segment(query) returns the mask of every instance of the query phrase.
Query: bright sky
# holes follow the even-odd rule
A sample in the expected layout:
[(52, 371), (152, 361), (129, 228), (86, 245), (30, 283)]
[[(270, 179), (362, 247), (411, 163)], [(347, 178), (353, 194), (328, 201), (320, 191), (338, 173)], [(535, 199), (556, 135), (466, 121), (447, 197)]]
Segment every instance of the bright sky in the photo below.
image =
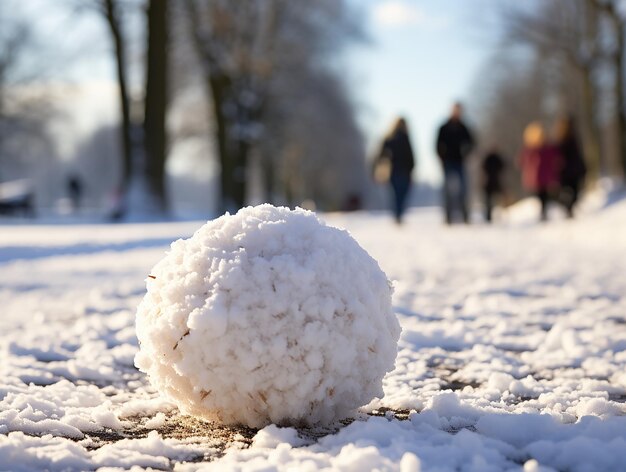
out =
[[(439, 164), (434, 151), (434, 142), (438, 127), (445, 120), (454, 101), (467, 99), (487, 58), (492, 51), (491, 43), (497, 36), (497, 32), (485, 28), (490, 22), (487, 14), (495, 13), (497, 0), (350, 0), (356, 7), (365, 9), (367, 27), (374, 44), (359, 48), (350, 54), (357, 100), (361, 104), (360, 119), (367, 136), (370, 155), (376, 151), (382, 138), (398, 115), (404, 115), (409, 123), (413, 145), (417, 149), (418, 167), (417, 179), (438, 182), (441, 178)], [(471, 125), (472, 115), (469, 109), (468, 119)]]

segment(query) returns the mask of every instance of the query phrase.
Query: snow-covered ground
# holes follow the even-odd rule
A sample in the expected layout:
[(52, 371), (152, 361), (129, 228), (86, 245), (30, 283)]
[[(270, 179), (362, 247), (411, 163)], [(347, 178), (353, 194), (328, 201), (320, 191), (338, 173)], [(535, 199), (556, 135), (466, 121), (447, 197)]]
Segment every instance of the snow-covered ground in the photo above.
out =
[(626, 469), (626, 199), (604, 204), (602, 195), (590, 203), (578, 220), (536, 224), (534, 202), (519, 203), (495, 226), (443, 227), (437, 209), (413, 210), (403, 227), (396, 227), (387, 214), (324, 215), (328, 223), (349, 229), (358, 242), (375, 257), (395, 285), (394, 306), (403, 328), (395, 370), (384, 379), (385, 397), (365, 407), (360, 417), (323, 430), (267, 427), (260, 431), (214, 425), (178, 413), (175, 406), (160, 398), (132, 364), (137, 348), (134, 324), (135, 309), (145, 293), (145, 278), (174, 238), (189, 236), (202, 222), (123, 225), (0, 225), (0, 470), (121, 470), (133, 467), (182, 470), (338, 470), (467, 471), (526, 470), (613, 471)]

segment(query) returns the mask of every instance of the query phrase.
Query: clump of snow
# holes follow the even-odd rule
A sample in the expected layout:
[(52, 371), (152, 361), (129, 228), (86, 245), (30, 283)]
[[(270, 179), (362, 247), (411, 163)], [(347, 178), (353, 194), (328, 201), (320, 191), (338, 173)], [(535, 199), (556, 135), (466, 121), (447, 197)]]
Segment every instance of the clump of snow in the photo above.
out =
[(154, 417), (149, 419), (145, 424), (146, 429), (147, 428), (154, 429), (161, 427), (165, 424), (166, 420), (166, 417), (164, 413), (160, 412), (158, 412)]
[(171, 468), (171, 460), (186, 461), (202, 455), (211, 449), (210, 448), (187, 444), (175, 439), (164, 439), (155, 431), (150, 432), (146, 438), (125, 439), (94, 449), (90, 443), (70, 441), (50, 435), (38, 437), (30, 436), (20, 431), (0, 436), (0, 470), (8, 470), (16, 472), (29, 472), (37, 470), (56, 471), (103, 470), (122, 470), (152, 468), (167, 470)]
[(204, 225), (190, 239), (174, 241), (168, 254), (153, 269), (148, 280), (148, 292), (138, 308), (136, 323), (140, 349), (135, 359), (136, 365), (148, 375), (152, 384), (176, 403), (183, 412), (227, 423), (243, 423), (256, 428), (272, 423), (326, 424), (348, 416), (357, 408), (383, 395), (382, 377), (394, 367), (400, 328), (391, 306), (391, 289), (387, 278), (376, 262), (347, 232), (325, 225), (312, 212), (262, 205), (241, 210), (235, 215), (225, 215)]
[(298, 447), (306, 444), (306, 441), (300, 438), (296, 429), (289, 427), (281, 428), (271, 424), (260, 430), (253, 439), (252, 446), (262, 448), (274, 448), (285, 443), (293, 447)]

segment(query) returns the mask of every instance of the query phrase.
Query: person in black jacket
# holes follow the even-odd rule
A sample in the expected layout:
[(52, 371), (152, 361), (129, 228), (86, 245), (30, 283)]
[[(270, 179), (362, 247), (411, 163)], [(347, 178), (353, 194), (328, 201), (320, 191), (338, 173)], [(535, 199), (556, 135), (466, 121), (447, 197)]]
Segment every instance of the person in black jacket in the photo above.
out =
[(462, 120), (462, 107), (460, 103), (456, 103), (453, 107), (451, 117), (440, 127), (437, 138), (436, 149), (442, 164), (444, 176), (444, 195), (445, 217), (447, 225), (452, 223), (455, 209), (459, 209), (465, 223), (469, 223), (469, 217), (467, 203), (467, 184), (465, 168), (465, 160), (473, 148), (474, 142), (472, 135)]
[(67, 180), (67, 189), (68, 193), (72, 206), (72, 211), (75, 212), (79, 211), (81, 204), (82, 197), (83, 193), (83, 187), (82, 180), (78, 174), (71, 174)]
[(572, 218), (574, 214), (574, 208), (577, 202), (580, 190), (584, 180), (587, 170), (582, 152), (579, 143), (574, 120), (572, 116), (559, 120), (556, 125), (556, 134), (557, 142), (562, 158), (562, 166), (560, 174), (560, 182), (561, 188), (560, 195), (560, 199), (565, 207), (568, 217)]
[(381, 162), (386, 160), (390, 168), (389, 182), (392, 188), (394, 197), (394, 215), (397, 223), (400, 224), (406, 207), (406, 203), (412, 180), (412, 172), (415, 165), (415, 160), (408, 132), (407, 124), (405, 118), (398, 118), (388, 136), (384, 141), (378, 161)]
[(482, 164), (483, 180), (483, 187), (485, 202), (485, 218), (487, 222), (492, 222), (492, 212), (495, 196), (503, 194), (504, 189), (503, 187), (502, 176), (505, 166), (504, 160), (494, 147), (487, 154), (483, 160)]

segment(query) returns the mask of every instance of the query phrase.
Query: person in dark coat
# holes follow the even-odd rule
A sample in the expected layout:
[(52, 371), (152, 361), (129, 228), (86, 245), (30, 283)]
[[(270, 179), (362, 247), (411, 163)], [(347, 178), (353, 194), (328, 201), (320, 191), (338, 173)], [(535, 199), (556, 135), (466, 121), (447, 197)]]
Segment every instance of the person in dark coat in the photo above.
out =
[(76, 212), (80, 209), (83, 192), (83, 185), (80, 176), (76, 174), (73, 174), (68, 177), (67, 183), (67, 187), (68, 193), (72, 206), (72, 211)]
[(415, 165), (415, 160), (408, 132), (407, 124), (405, 118), (398, 118), (389, 134), (384, 141), (381, 152), (378, 159), (379, 164), (386, 161), (389, 166), (389, 180), (393, 193), (393, 209), (396, 222), (400, 224), (405, 210), (408, 196), (412, 181), (412, 172)]
[(485, 202), (485, 217), (487, 222), (492, 222), (492, 211), (495, 197), (503, 194), (504, 189), (502, 179), (503, 173), (505, 166), (505, 161), (494, 147), (485, 157), (482, 162), (483, 182), (483, 187)]
[(462, 107), (460, 103), (456, 103), (453, 107), (451, 116), (440, 128), (437, 136), (436, 151), (441, 161), (444, 175), (444, 195), (445, 217), (447, 225), (452, 223), (455, 210), (460, 210), (465, 223), (469, 223), (469, 216), (467, 202), (467, 183), (465, 167), (465, 162), (474, 145), (474, 140), (472, 134), (462, 120)]
[(560, 174), (560, 181), (561, 187), (560, 196), (560, 200), (565, 207), (568, 217), (572, 218), (574, 214), (574, 208), (577, 202), (581, 186), (582, 186), (587, 170), (579, 142), (573, 117), (568, 117), (558, 121), (556, 125), (556, 137), (562, 160), (562, 166)]

